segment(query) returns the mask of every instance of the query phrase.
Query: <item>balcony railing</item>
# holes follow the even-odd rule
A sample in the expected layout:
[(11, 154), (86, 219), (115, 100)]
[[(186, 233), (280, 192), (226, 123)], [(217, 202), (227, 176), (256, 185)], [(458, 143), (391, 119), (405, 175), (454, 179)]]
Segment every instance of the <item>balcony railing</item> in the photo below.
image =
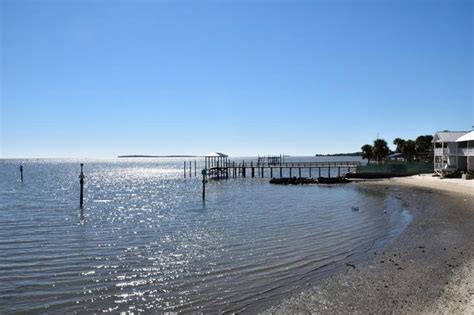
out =
[(470, 148), (472, 147), (468, 148), (458, 148), (458, 154), (464, 156), (474, 156), (474, 148)]
[(467, 148), (459, 148), (455, 149), (445, 148), (435, 148), (434, 151), (435, 156), (445, 156), (450, 155), (469, 156), (474, 156), (474, 147), (471, 147)]
[(451, 155), (455, 155), (457, 154), (457, 150), (455, 148), (454, 150), (449, 148), (436, 148), (434, 149), (434, 153), (436, 156)]

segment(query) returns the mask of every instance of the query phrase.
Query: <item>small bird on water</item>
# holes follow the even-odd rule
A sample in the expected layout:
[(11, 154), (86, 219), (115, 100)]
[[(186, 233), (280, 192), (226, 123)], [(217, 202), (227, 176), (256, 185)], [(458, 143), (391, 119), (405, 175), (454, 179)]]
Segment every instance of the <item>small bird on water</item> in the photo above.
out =
[(357, 206), (352, 206), (352, 211), (359, 211), (359, 207)]

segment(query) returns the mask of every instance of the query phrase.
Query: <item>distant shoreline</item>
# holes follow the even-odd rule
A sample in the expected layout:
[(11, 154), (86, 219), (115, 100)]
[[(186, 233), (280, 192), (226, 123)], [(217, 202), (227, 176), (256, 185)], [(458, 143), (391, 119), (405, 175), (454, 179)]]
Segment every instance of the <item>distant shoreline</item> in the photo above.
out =
[(328, 154), (315, 154), (316, 157), (329, 156), (360, 156), (362, 155), (361, 152), (354, 152), (352, 153), (344, 153)]
[(117, 156), (117, 158), (183, 158), (194, 157), (198, 157), (200, 156), (192, 155), (119, 155), (121, 156)]

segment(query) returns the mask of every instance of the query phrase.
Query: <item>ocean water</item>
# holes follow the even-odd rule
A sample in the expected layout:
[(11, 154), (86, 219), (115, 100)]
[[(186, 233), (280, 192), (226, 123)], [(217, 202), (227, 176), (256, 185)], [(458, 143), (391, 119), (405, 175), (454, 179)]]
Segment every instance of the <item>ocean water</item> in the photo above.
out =
[[(410, 221), (410, 214), (397, 199), (383, 193), (369, 193), (358, 188), (356, 184), (333, 186), (281, 186), (268, 184), (269, 173), (263, 178), (232, 179), (208, 182), (205, 203), (201, 200), (201, 177), (183, 178), (183, 159), (30, 160), (0, 160), (0, 313), (64, 313), (173, 311), (178, 312), (257, 312), (311, 283), (316, 284), (321, 278), (346, 268), (345, 264), (360, 261), (394, 238)], [(82, 217), (79, 208), (79, 162), (85, 162), (85, 209)], [(24, 183), (19, 182), (19, 163), (24, 165)], [(332, 158), (307, 158), (305, 160), (327, 160)], [(351, 211), (352, 206), (358, 206), (360, 211)], [(203, 165), (198, 160), (198, 169)]]

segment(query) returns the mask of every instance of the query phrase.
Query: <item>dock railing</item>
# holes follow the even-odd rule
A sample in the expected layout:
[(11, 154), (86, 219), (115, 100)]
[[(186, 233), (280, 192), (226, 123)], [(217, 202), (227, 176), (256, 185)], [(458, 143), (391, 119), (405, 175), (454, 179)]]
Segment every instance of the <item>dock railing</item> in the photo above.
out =
[(297, 167), (306, 168), (315, 168), (322, 167), (320, 168), (337, 167), (348, 167), (353, 168), (359, 166), (361, 162), (353, 161), (342, 161), (320, 162), (285, 162), (276, 164), (272, 163), (264, 162), (259, 162), (261, 163), (250, 161), (252, 162), (244, 161), (228, 161), (223, 167), (245, 167), (249, 168), (253, 167), (264, 168), (299, 168)]

